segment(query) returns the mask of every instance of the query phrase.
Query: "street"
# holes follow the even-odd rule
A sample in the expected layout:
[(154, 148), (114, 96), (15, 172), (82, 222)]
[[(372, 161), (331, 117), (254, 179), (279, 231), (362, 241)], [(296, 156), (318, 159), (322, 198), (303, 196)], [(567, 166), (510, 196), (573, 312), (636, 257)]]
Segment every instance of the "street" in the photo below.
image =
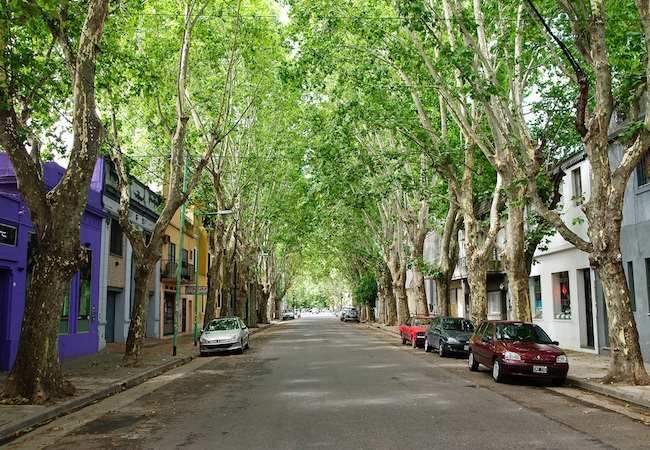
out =
[(122, 448), (127, 449), (296, 449), (319, 448), (335, 449), (476, 448), (486, 449), (521, 448), (646, 448), (650, 439), (650, 427), (628, 417), (566, 397), (539, 385), (517, 384), (494, 385), (486, 370), (472, 375), (454, 359), (446, 359), (401, 345), (396, 338), (361, 325), (342, 323), (332, 316), (321, 315), (285, 322), (253, 337), (248, 353), (203, 358), (43, 427), (13, 442), (7, 448), (90, 449)]

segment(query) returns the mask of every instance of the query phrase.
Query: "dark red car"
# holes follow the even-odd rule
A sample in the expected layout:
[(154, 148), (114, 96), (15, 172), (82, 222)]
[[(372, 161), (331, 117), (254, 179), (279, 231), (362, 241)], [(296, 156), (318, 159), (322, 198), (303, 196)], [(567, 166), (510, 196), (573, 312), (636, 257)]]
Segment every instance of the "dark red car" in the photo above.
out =
[(569, 368), (568, 359), (565, 353), (558, 347), (559, 343), (551, 340), (540, 326), (530, 323), (511, 321), (486, 321), (481, 324), (469, 340), (469, 357), (468, 364), (470, 370), (477, 371), (480, 363), (492, 369), (492, 376), (496, 382), (502, 382), (505, 376), (518, 376), (550, 379), (555, 385), (560, 385), (565, 382)]
[(425, 338), (427, 326), (428, 326), (434, 318), (427, 316), (413, 315), (406, 320), (406, 322), (400, 325), (399, 330), (403, 345), (410, 341), (413, 348), (424, 346), (423, 345)]

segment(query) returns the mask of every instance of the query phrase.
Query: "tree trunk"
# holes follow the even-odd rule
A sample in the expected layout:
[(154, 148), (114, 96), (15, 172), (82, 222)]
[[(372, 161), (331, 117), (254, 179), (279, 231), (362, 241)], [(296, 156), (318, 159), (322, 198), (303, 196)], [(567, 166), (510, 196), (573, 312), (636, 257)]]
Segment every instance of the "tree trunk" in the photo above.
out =
[(524, 205), (523, 200), (525, 193), (525, 187), (517, 187), (514, 193), (510, 193), (508, 205), (508, 214), (506, 227), (507, 231), (506, 247), (502, 253), (502, 258), (508, 278), (508, 287), (512, 298), (514, 319), (526, 322), (532, 322), (532, 317), (528, 281), (530, 270), (525, 253), (526, 246), (524, 228)]
[(275, 318), (276, 308), (276, 299), (275, 284), (271, 284), (269, 289), (267, 305), (267, 321), (270, 322)]
[(50, 399), (73, 394), (75, 388), (64, 379), (58, 356), (58, 327), (64, 299), (73, 271), (68, 263), (62, 261), (70, 258), (71, 246), (61, 251), (53, 251), (60, 246), (42, 244), (41, 249), (36, 251), (34, 265), (26, 297), (30, 301), (26, 301), (20, 336), (20, 343), (15, 363), (7, 379), (2, 396), (9, 398), (23, 397), (36, 404), (42, 404)]
[(476, 326), (487, 319), (487, 288), (486, 284), (487, 278), (487, 259), (479, 257), (478, 255), (471, 256), (467, 255), (467, 280), (470, 288), (471, 308), (471, 320)]
[(436, 278), (437, 310), (437, 314), (444, 316), (448, 316), (450, 313), (450, 301), (451, 303), (450, 294), (451, 289), (450, 286), (450, 279), (444, 276)]
[(415, 299), (416, 303), (416, 309), (415, 314), (429, 315), (429, 313), (425, 287), (424, 284), (424, 276), (420, 268), (414, 265), (412, 269), (412, 277), (411, 288), (412, 294)]
[(259, 308), (258, 323), (269, 323), (268, 312), (268, 304), (269, 298), (267, 294), (262, 285), (260, 285), (258, 291), (259, 298), (258, 300)]
[(603, 287), (603, 292), (607, 308), (608, 323), (609, 329), (610, 363), (608, 373), (603, 381), (608, 383), (620, 382), (638, 385), (648, 384), (650, 380), (644, 366), (635, 319), (632, 312), (627, 282), (621, 261), (614, 256), (608, 254), (603, 256), (596, 268)]
[(217, 300), (218, 296), (221, 291), (221, 286), (219, 274), (220, 270), (220, 264), (216, 263), (219, 259), (218, 256), (212, 260), (214, 261), (208, 272), (208, 289), (205, 309), (203, 321), (203, 328), (205, 328), (211, 320), (217, 318), (218, 312), (218, 307)]
[(137, 366), (141, 363), (142, 355), (142, 350), (146, 333), (146, 324), (149, 299), (148, 297), (149, 281), (155, 264), (138, 263), (134, 253), (134, 263), (136, 267), (134, 275), (134, 299), (131, 314), (131, 321), (127, 338), (125, 352), (123, 358), (123, 365), (127, 367)]
[(398, 324), (404, 324), (410, 316), (408, 301), (404, 284), (404, 278), (400, 275), (397, 280), (393, 282), (393, 291), (397, 306), (397, 314)]

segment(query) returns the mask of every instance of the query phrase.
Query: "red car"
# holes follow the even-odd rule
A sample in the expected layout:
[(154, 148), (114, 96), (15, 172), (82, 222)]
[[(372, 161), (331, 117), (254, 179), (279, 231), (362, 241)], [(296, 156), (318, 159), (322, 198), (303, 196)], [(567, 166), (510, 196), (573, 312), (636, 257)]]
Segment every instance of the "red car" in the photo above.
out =
[(492, 376), (496, 382), (502, 382), (505, 376), (518, 376), (550, 379), (555, 385), (560, 385), (565, 382), (569, 368), (568, 359), (565, 353), (558, 347), (559, 343), (551, 340), (541, 327), (535, 324), (515, 321), (486, 321), (481, 324), (469, 340), (469, 355), (468, 364), (470, 370), (477, 371), (480, 363), (492, 369)]
[(433, 317), (414, 315), (408, 318), (405, 323), (401, 324), (399, 328), (402, 344), (410, 342), (413, 348), (424, 346), (423, 345), (426, 333), (426, 329), (433, 319)]

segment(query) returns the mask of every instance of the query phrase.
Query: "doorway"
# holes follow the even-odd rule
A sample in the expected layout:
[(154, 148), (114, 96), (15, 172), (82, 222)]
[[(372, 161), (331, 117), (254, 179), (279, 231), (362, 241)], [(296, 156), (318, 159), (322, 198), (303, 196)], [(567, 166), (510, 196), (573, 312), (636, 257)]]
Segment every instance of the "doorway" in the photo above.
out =
[(6, 364), (9, 365), (9, 353), (10, 349), (8, 335), (7, 337), (9, 326), (9, 304), (11, 300), (11, 290), (12, 282), (11, 271), (0, 269), (0, 367), (2, 367)]
[(164, 310), (163, 314), (164, 316), (163, 335), (169, 335), (174, 333), (174, 319), (175, 291), (165, 291), (164, 296)]
[(112, 291), (108, 291), (107, 295), (106, 310), (105, 341), (108, 343), (115, 342), (115, 312), (116, 292)]
[(187, 302), (185, 298), (183, 298), (182, 301), (182, 311), (181, 328), (181, 332), (184, 333), (187, 331)]
[(584, 298), (586, 328), (587, 340), (587, 348), (594, 348), (594, 338), (593, 315), (591, 280), (590, 269), (582, 269), (583, 276)]

